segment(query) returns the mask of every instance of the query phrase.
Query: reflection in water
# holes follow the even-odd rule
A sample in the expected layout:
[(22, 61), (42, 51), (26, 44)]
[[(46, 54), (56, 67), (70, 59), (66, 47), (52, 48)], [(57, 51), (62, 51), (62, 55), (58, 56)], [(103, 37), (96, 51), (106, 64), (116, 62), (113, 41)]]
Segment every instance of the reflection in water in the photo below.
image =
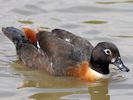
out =
[(33, 22), (28, 20), (18, 20), (19, 23), (26, 24), (33, 24)]
[[(19, 90), (24, 92), (24, 93), (28, 91), (28, 97), (37, 100), (57, 100), (61, 99), (68, 100), (88, 100), (110, 100), (110, 96), (108, 94), (108, 81), (99, 81), (95, 83), (89, 83), (80, 81), (72, 78), (64, 77), (59, 77), (51, 76), (47, 73), (42, 72), (34, 70), (30, 70), (19, 63), (17, 61), (15, 64), (14, 62), (12, 67), (15, 67), (15, 72), (24, 76), (23, 82), (21, 86), (20, 85)], [(20, 68), (21, 66), (21, 70)], [(88, 90), (87, 88), (88, 86)]]
[(71, 94), (72, 93), (67, 93), (63, 92), (65, 93), (40, 93), (33, 95), (30, 97), (28, 97), (36, 100), (59, 100), (60, 98), (61, 97), (65, 95)]
[(88, 88), (89, 92), (89, 96), (87, 92), (88, 91), (77, 89), (69, 89), (71, 90), (63, 89), (46, 89), (45, 91), (45, 89), (41, 91), (35, 91), (37, 92), (32, 95), (28, 97), (33, 99), (34, 98), (36, 100), (57, 100), (61, 99), (66, 100), (110, 100), (110, 96), (108, 94), (108, 84), (101, 84), (103, 85), (93, 86), (95, 87), (90, 87)]
[(97, 20), (88, 20), (90, 21), (85, 21), (82, 23), (91, 24), (103, 24), (107, 23), (107, 21)]
[(89, 91), (91, 98), (91, 100), (110, 100), (110, 96), (108, 94), (108, 82), (106, 82), (97, 86), (91, 87), (89, 87)]
[(106, 2), (95, 2), (98, 4), (111, 4), (124, 3), (133, 3), (133, 1), (129, 0), (130, 1), (118, 1)]
[(133, 36), (129, 36), (123, 35), (120, 35), (116, 36), (111, 36), (114, 37), (125, 38), (133, 38)]

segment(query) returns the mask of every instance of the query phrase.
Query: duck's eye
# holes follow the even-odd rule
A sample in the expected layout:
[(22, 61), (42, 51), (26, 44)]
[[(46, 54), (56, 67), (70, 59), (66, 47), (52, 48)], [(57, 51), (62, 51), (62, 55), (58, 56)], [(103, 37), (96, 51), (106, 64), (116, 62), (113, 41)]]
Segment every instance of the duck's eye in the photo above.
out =
[(112, 54), (110, 49), (105, 49), (104, 51), (106, 55), (111, 55)]

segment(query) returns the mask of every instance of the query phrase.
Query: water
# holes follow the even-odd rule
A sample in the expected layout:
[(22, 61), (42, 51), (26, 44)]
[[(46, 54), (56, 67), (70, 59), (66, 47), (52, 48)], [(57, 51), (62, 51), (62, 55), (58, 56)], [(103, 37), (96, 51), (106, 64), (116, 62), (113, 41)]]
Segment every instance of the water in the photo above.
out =
[(133, 14), (133, 0), (33, 0), (0, 0), (0, 27), (7, 26), (12, 26), (20, 28), (23, 26), (36, 27), (40, 27), (46, 29), (60, 28), (65, 29), (78, 35), (86, 38), (94, 45), (101, 41), (109, 41), (115, 43), (118, 47), (120, 51), (123, 60), (130, 70), (130, 73), (122, 73), (120, 72), (113, 76), (113, 78), (108, 82), (95, 82), (93, 83), (80, 81), (80, 80), (68, 77), (55, 77), (43, 72), (29, 69), (20, 62), (17, 59), (15, 48), (13, 44), (0, 32), (0, 94), (0, 99), (3, 100), (60, 100), (103, 100), (132, 100), (133, 96), (133, 66), (133, 54), (133, 22), (132, 18)]

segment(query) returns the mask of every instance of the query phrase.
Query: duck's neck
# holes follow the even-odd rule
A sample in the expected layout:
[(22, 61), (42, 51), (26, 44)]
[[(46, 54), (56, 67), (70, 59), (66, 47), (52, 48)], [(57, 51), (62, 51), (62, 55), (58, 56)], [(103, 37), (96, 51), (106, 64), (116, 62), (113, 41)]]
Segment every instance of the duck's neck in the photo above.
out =
[(95, 71), (104, 75), (106, 75), (110, 73), (109, 68), (109, 63), (107, 62), (108, 63), (103, 62), (105, 63), (101, 62), (96, 62), (92, 57), (90, 60), (90, 65), (91, 69), (93, 69)]
[(87, 61), (83, 61), (79, 66), (73, 69), (74, 68), (70, 68), (68, 72), (69, 72), (68, 75), (74, 76), (86, 81), (95, 81), (101, 79), (108, 79), (110, 76), (110, 74), (107, 74), (105, 75), (99, 72), (98, 72), (90, 67), (90, 63)]

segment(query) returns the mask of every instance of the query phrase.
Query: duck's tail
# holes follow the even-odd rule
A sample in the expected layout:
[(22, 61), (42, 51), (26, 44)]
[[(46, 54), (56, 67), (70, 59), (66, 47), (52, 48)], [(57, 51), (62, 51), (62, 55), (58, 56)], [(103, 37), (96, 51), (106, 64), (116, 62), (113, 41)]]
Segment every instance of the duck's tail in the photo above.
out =
[(4, 28), (3, 26), (2, 31), (15, 45), (17, 49), (21, 49), (20, 48), (23, 44), (28, 43), (33, 44), (35, 47), (37, 45), (37, 41), (35, 32), (29, 28), (23, 28), (23, 31), (20, 30), (16, 28), (12, 27), (8, 27)]
[(3, 27), (2, 30), (2, 31), (4, 34), (5, 35), (13, 42), (16, 47), (16, 49), (18, 49), (23, 45), (21, 44), (29, 43), (29, 42), (24, 35), (24, 33), (20, 30), (16, 28), (12, 27), (5, 27), (7, 28)]

